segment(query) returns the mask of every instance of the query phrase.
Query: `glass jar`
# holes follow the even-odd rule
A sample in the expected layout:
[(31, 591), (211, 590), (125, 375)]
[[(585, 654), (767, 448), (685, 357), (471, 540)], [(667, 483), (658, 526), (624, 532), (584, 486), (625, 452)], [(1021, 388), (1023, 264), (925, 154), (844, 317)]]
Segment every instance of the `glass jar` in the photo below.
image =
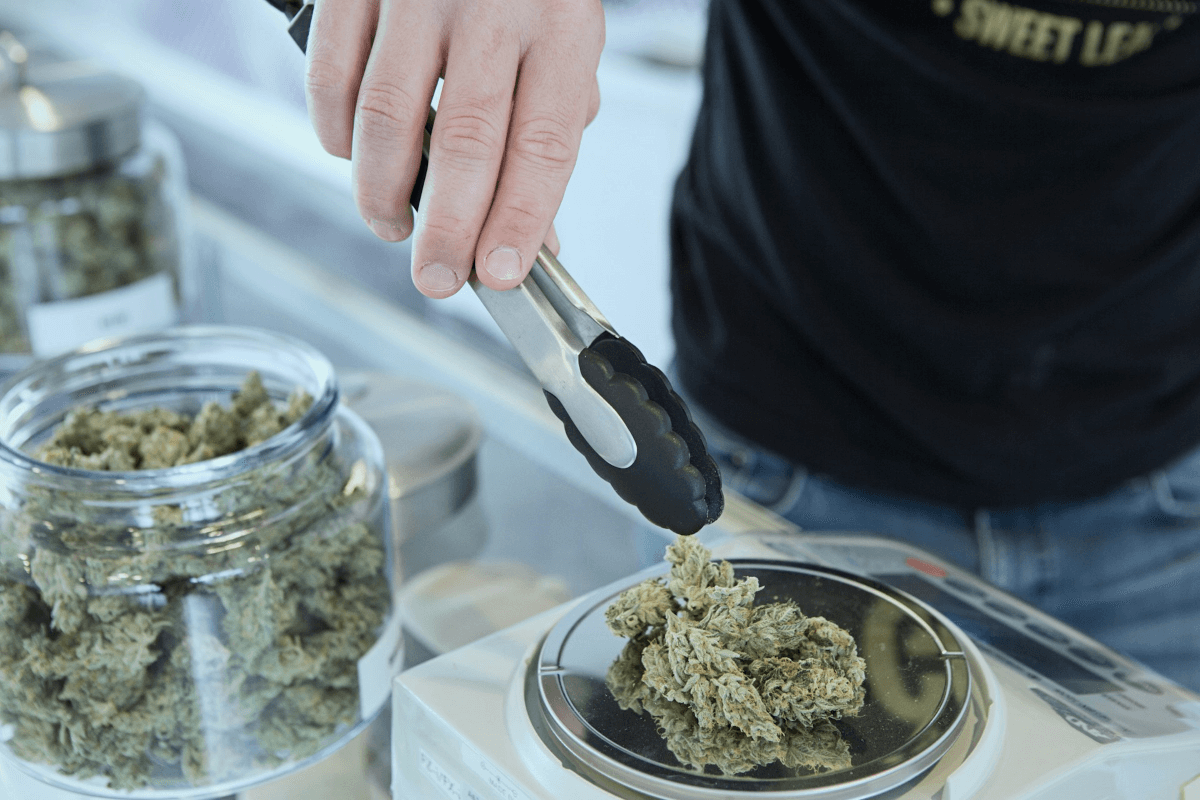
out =
[[(390, 539), (383, 452), (375, 435), (358, 416), (341, 405), (332, 367), (318, 352), (294, 339), (245, 328), (197, 327), (127, 338), (37, 364), (7, 382), (0, 397), (0, 759), (62, 789), (104, 797), (196, 798), (224, 796), (314, 762), (359, 734), (382, 709), (401, 659), (394, 589), (400, 572)], [(32, 457), (76, 408), (126, 413), (159, 408), (193, 417), (212, 400), (228, 406), (247, 374), (256, 370), (276, 404), (300, 387), (313, 401), (296, 422), (258, 444), (211, 460), (160, 469), (108, 472), (54, 466)]]
[(37, 358), (52, 357), (95, 339), (163, 329), (178, 323), (194, 295), (187, 238), (185, 174), (178, 144), (165, 127), (143, 121), (144, 93), (137, 83), (91, 65), (42, 57), (33, 62), (9, 34), (0, 34), (0, 126), (6, 146), (0, 145), (0, 373), (11, 373)]

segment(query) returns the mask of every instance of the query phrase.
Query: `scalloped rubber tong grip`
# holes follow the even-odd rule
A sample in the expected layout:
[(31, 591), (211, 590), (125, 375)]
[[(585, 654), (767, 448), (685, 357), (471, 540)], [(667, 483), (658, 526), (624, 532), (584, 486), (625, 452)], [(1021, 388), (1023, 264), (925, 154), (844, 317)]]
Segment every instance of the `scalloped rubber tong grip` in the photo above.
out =
[[(707, 451), (704, 437), (664, 374), (648, 363), (636, 346), (621, 338), (548, 249), (543, 246), (527, 279), (509, 291), (497, 292), (484, 286), (472, 275), (469, 284), (542, 386), (550, 408), (562, 422), (569, 440), (585, 457), (594, 471), (611, 485), (621, 498), (638, 508), (650, 522), (681, 534), (692, 534), (718, 518), (724, 506), (719, 469)], [(312, 0), (267, 0), (287, 16), (291, 37), (305, 51), (313, 9)], [(425, 127), (421, 163), (411, 196), (412, 207), (418, 207), (426, 173), (435, 112), (431, 107)]]
[(546, 391), (547, 402), (564, 425), (569, 441), (584, 455), (595, 472), (609, 483), (621, 498), (638, 508), (650, 522), (681, 534), (691, 534), (718, 518), (724, 507), (719, 469), (707, 451), (702, 433), (693, 422), (684, 402), (673, 390), (665, 375), (646, 361), (639, 350), (627, 340), (605, 334), (580, 354), (581, 371), (586, 381), (615, 408), (630, 429), (638, 445), (637, 459), (626, 469), (614, 467), (595, 453), (556, 397)]

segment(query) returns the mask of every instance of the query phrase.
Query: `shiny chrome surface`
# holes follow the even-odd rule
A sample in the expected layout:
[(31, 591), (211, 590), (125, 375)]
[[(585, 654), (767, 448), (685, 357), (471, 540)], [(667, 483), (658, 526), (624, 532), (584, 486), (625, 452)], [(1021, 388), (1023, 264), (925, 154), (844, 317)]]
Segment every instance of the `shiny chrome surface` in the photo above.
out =
[(616, 332), (602, 313), (587, 296), (547, 247), (543, 245), (538, 254), (530, 274), (559, 314), (571, 329), (585, 345), (590, 345), (604, 332), (617, 337)]
[(618, 413), (589, 385), (580, 372), (579, 357), (585, 345), (554, 308), (534, 279), (528, 277), (517, 287), (501, 292), (486, 288), (473, 274), (469, 282), (484, 306), (545, 390), (558, 399), (590, 446), (608, 463), (619, 468), (627, 468), (636, 461), (637, 447), (632, 434)]
[(825, 800), (859, 800), (900, 788), (929, 770), (956, 741), (967, 715), (972, 679), (961, 645), (941, 618), (905, 594), (880, 583), (822, 567), (775, 561), (734, 559), (737, 576), (755, 575), (764, 587), (759, 602), (794, 599), (809, 616), (823, 616), (846, 628), (857, 640), (860, 655), (867, 661), (866, 702), (860, 714), (834, 722), (851, 748), (852, 766), (845, 770), (821, 773), (786, 769), (775, 763), (738, 776), (725, 776), (711, 768), (703, 773), (682, 766), (666, 747), (651, 717), (621, 710), (604, 683), (605, 673), (625, 643), (606, 629), (603, 611), (621, 590), (666, 569), (644, 571), (615, 590), (603, 590), (584, 602), (551, 630), (527, 673), (526, 705), (538, 734), (566, 766), (618, 797), (711, 800), (746, 794)]
[(0, 180), (47, 178), (74, 173), (112, 162), (137, 148), (140, 140), (140, 115), (144, 92), (136, 82), (84, 62), (31, 61), (29, 52), (10, 34), (0, 34)]
[[(609, 324), (548, 249), (543, 244), (530, 273), (520, 285), (504, 292), (498, 292), (483, 285), (473, 272), (468, 282), (489, 313), (543, 388), (559, 400), (584, 438), (596, 453), (612, 466), (623, 469), (632, 466), (637, 456), (637, 447), (632, 433), (616, 411), (583, 378), (579, 365), (579, 354), (603, 332), (615, 333)], [(431, 144), (430, 135), (437, 113), (431, 108), (423, 137), (423, 156), (428, 159)]]

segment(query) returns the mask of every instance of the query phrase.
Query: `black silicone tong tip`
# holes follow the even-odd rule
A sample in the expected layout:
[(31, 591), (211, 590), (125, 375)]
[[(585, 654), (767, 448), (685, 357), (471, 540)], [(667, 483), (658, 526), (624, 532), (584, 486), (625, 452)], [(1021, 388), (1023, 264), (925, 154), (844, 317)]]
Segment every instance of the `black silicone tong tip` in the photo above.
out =
[(624, 470), (607, 463), (589, 446), (557, 398), (546, 392), (548, 404), (563, 424), (572, 445), (584, 455), (595, 472), (608, 482), (622, 499), (637, 507), (650, 522), (683, 535), (693, 534), (719, 517), (724, 505), (719, 469), (707, 450), (704, 437), (664, 374), (646, 361), (638, 349), (625, 339), (603, 335), (579, 355), (582, 377), (618, 412), (634, 437), (638, 450), (635, 462)]

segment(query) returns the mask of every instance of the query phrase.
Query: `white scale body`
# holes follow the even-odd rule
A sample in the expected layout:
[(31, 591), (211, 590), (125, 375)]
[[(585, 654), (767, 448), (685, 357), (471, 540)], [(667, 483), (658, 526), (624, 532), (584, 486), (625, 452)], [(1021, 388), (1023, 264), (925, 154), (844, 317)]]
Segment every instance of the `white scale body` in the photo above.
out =
[[(878, 537), (789, 533), (742, 533), (710, 542), (715, 559), (768, 559), (821, 566), (867, 578), (903, 591), (936, 613), (958, 639), (970, 665), (970, 691), (962, 722), (935, 763), (880, 796), (895, 800), (1200, 800), (1200, 697), (1188, 691), (965, 572), (915, 548)], [(540, 644), (558, 621), (579, 605), (599, 602), (621, 588), (614, 585), (408, 670), (395, 679), (393, 697), (393, 796), (398, 800), (607, 800), (611, 798), (674, 797), (670, 790), (651, 795), (583, 776), (588, 772), (567, 767), (534, 728), (525, 692), (529, 665), (538, 663)], [(785, 798), (833, 797), (829, 792), (713, 792), (712, 797), (759, 796)], [(877, 796), (874, 788), (856, 796), (854, 786), (842, 786), (836, 797)]]

